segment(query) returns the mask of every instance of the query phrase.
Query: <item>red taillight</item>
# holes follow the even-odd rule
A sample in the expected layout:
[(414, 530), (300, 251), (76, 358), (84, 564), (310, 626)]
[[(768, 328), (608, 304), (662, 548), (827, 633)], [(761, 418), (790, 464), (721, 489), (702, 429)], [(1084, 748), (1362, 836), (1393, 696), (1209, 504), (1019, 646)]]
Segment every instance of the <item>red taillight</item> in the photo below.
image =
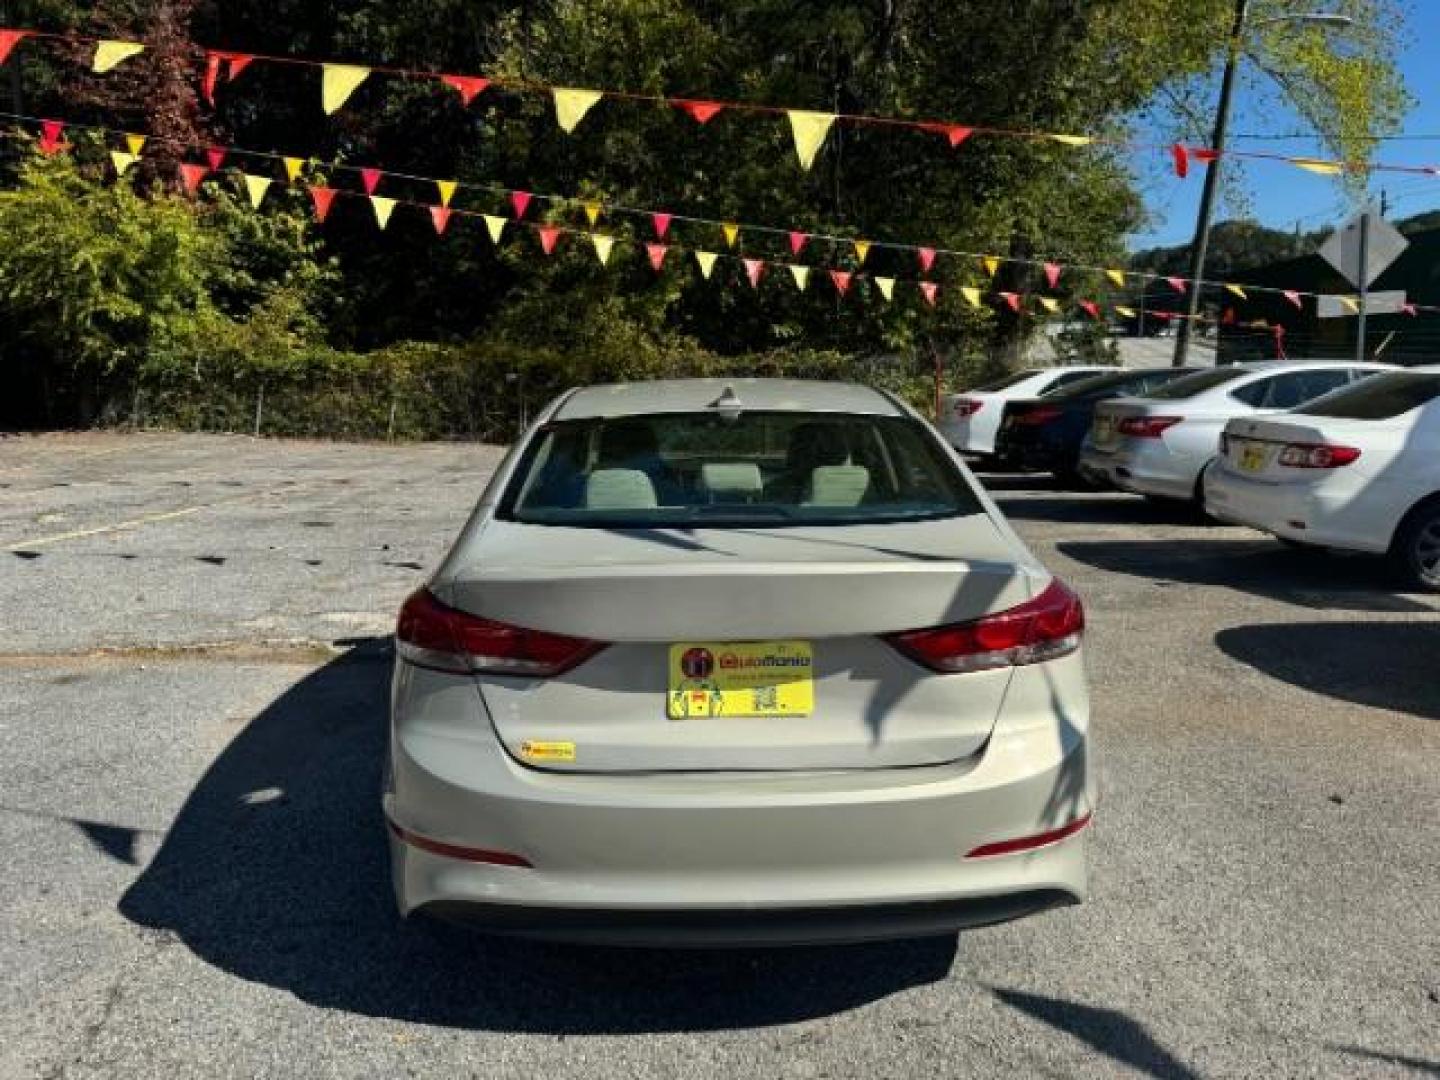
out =
[(1182, 417), (1129, 417), (1119, 420), (1118, 431), (1123, 435), (1139, 438), (1160, 438), (1165, 431), (1181, 422)]
[(1361, 451), (1357, 448), (1347, 446), (1324, 444), (1293, 443), (1287, 445), (1282, 449), (1278, 459), (1279, 464), (1295, 468), (1328, 469), (1345, 466), (1354, 462), (1361, 456)]
[(1017, 411), (1014, 415), (1013, 422), (1018, 425), (1033, 426), (1047, 423), (1059, 417), (1063, 413), (1060, 408), (1052, 406), (1041, 406), (1023, 411)]
[(401, 657), (420, 666), (456, 673), (484, 672), (534, 677), (550, 677), (564, 673), (605, 648), (604, 643), (511, 626), (446, 607), (423, 589), (412, 595), (402, 607), (396, 631), (397, 651)]
[(938, 672), (957, 673), (1037, 663), (1069, 655), (1079, 647), (1085, 623), (1081, 600), (1056, 578), (1038, 597), (1012, 609), (971, 622), (894, 634), (886, 638), (895, 648), (922, 665)]
[(952, 407), (953, 415), (957, 418), (968, 418), (982, 409), (986, 402), (979, 400), (961, 398), (953, 400)]

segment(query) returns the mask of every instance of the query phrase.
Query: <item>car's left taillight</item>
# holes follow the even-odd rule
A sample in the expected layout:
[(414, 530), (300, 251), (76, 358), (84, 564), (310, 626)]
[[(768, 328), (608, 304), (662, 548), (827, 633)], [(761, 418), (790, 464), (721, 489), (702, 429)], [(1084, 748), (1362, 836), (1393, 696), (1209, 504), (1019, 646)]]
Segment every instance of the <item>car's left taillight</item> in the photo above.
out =
[(1159, 438), (1169, 429), (1182, 422), (1183, 417), (1165, 416), (1145, 416), (1143, 417), (1129, 417), (1120, 420), (1117, 430), (1123, 435), (1136, 438)]
[(983, 400), (979, 400), (964, 398), (958, 398), (952, 402), (952, 413), (957, 418), (968, 418), (982, 409), (985, 403)]
[(605, 643), (517, 627), (462, 612), (440, 603), (428, 590), (421, 589), (407, 599), (401, 610), (396, 631), (397, 652), (402, 658), (419, 666), (454, 673), (484, 673), (534, 677), (553, 677), (570, 670), (606, 647)]
[(898, 650), (924, 666), (938, 672), (958, 673), (1038, 663), (1062, 657), (1078, 650), (1086, 623), (1080, 598), (1056, 578), (1039, 596), (1019, 606), (969, 622), (887, 635), (886, 640)]

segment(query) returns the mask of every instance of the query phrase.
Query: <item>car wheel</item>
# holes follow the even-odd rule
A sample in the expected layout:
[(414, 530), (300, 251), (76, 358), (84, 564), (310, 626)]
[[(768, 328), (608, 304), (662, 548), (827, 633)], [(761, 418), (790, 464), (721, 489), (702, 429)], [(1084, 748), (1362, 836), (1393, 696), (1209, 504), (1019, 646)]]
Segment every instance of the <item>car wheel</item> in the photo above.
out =
[(1421, 505), (1407, 517), (1398, 531), (1390, 553), (1392, 560), (1408, 584), (1421, 590), (1440, 592), (1440, 498)]

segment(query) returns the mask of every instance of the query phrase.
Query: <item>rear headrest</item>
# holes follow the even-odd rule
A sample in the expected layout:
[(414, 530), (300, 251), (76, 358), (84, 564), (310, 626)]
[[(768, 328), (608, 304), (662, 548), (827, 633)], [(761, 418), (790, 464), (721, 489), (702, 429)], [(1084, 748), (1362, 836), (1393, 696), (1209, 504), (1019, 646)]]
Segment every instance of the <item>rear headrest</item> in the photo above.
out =
[(612, 510), (657, 508), (658, 502), (654, 484), (643, 471), (628, 469), (600, 469), (591, 473), (586, 482), (585, 497), (585, 507), (589, 509)]
[(870, 472), (866, 467), (855, 465), (819, 466), (812, 471), (808, 495), (803, 504), (807, 506), (850, 508), (859, 506), (867, 493), (870, 481)]
[(700, 469), (700, 488), (713, 496), (729, 499), (757, 496), (763, 491), (763, 480), (759, 465), (752, 463), (705, 463)]

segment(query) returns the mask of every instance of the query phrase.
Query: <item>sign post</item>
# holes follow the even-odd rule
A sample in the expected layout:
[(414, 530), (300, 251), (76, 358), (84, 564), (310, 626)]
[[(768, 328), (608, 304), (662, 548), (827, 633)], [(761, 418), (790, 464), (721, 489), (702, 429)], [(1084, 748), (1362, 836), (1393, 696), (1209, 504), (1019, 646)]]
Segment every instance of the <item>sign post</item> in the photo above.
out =
[(1369, 287), (1409, 246), (1409, 240), (1368, 206), (1345, 225), (1330, 236), (1319, 250), (1319, 254), (1359, 290), (1359, 303), (1356, 352), (1356, 360), (1365, 360)]

